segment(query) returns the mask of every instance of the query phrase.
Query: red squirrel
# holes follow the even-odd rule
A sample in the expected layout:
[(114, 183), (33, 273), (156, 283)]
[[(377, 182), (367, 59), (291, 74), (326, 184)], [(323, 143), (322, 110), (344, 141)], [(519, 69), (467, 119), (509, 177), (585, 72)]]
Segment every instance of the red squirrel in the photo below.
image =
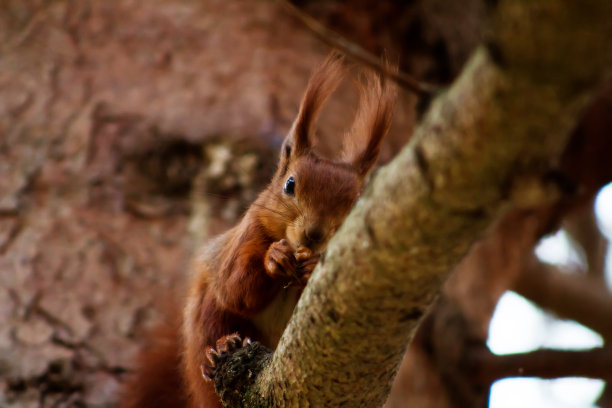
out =
[[(249, 208), (237, 225), (204, 246), (195, 260), (193, 274), (182, 321), (182, 338), (170, 338), (141, 358), (139, 371), (134, 381), (129, 382), (123, 408), (170, 407), (210, 408), (222, 406), (212, 384), (203, 377), (202, 368), (207, 365), (206, 354), (219, 338), (232, 333), (258, 341), (270, 348), (275, 348), (304, 286), (329, 240), (343, 221), (361, 193), (365, 178), (377, 159), (382, 141), (390, 126), (395, 96), (394, 89), (373, 73), (366, 72), (359, 108), (351, 131), (345, 138), (341, 160), (331, 160), (317, 155), (313, 149), (314, 123), (323, 104), (341, 81), (345, 73), (342, 58), (333, 53), (313, 73), (301, 102), (297, 117), (282, 146), (278, 168), (270, 183)], [(182, 378), (168, 378), (177, 376), (181, 372)]]

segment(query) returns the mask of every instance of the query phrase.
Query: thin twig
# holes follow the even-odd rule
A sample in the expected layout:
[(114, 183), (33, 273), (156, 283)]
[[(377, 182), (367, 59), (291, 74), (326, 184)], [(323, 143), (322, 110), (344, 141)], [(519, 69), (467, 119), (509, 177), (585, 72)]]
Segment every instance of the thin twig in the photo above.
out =
[(315, 19), (306, 14), (287, 0), (279, 0), (288, 12), (299, 20), (320, 39), (327, 44), (341, 51), (350, 58), (373, 69), (396, 82), (399, 85), (421, 96), (431, 96), (439, 92), (442, 88), (432, 84), (422, 82), (400, 71), (395, 72), (388, 67), (381, 63), (380, 59), (370, 53), (358, 45), (347, 40), (340, 35), (329, 29)]

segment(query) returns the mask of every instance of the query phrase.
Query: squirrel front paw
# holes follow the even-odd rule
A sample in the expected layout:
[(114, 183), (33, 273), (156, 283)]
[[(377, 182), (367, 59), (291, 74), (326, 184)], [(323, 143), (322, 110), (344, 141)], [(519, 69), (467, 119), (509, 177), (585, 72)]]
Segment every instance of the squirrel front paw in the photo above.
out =
[(311, 250), (306, 247), (299, 247), (296, 251), (286, 239), (282, 240), (275, 242), (269, 247), (264, 260), (265, 268), (268, 274), (273, 277), (287, 278), (291, 279), (289, 285), (295, 285), (301, 288), (305, 287), (307, 282), (319, 260), (319, 255), (313, 255)]
[(295, 257), (297, 261), (296, 268), (298, 278), (296, 284), (299, 287), (304, 288), (311, 275), (319, 260), (320, 256), (313, 254), (309, 248), (305, 247), (299, 247), (295, 252)]
[(311, 250), (305, 247), (299, 247), (296, 251), (286, 239), (282, 240), (275, 242), (269, 247), (264, 260), (266, 270), (269, 275), (276, 278), (278, 277), (291, 279), (290, 285), (295, 285), (302, 288), (305, 286), (308, 280), (319, 260), (319, 255), (313, 255)]
[(286, 277), (296, 279), (298, 278), (296, 274), (296, 267), (297, 261), (294, 254), (295, 250), (286, 239), (282, 239), (271, 244), (266, 253), (264, 260), (264, 265), (267, 272), (271, 277)]
[(298, 277), (297, 286), (301, 288), (304, 288), (317, 264), (319, 260), (319, 256), (314, 256), (309, 258), (302, 261), (299, 261), (296, 268)]

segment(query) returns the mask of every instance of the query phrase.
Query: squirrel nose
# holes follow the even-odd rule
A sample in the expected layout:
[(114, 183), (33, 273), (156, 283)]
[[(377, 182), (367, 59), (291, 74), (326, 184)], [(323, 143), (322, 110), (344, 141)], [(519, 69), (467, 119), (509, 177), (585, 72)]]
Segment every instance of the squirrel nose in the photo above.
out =
[(324, 232), (321, 228), (314, 226), (315, 227), (310, 227), (306, 229), (304, 234), (305, 238), (306, 241), (310, 244), (318, 244), (322, 242), (324, 238)]

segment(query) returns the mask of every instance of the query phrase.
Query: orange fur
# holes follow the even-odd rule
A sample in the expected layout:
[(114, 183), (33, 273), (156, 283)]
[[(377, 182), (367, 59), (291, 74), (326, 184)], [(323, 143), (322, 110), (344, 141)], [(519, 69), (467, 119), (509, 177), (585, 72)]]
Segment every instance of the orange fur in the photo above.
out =
[[(361, 107), (351, 134), (364, 137), (365, 146), (352, 150), (348, 162), (335, 161), (319, 157), (312, 149), (313, 131), (317, 116), (324, 103), (342, 79), (344, 72), (341, 58), (334, 53), (313, 73), (294, 124), (282, 147), (278, 169), (271, 182), (250, 207), (238, 225), (208, 243), (195, 258), (192, 281), (183, 315), (181, 347), (182, 357), (166, 348), (145, 355), (143, 370), (162, 376), (159, 380), (145, 374), (143, 384), (133, 386), (134, 396), (124, 408), (151, 407), (180, 407), (185, 398), (185, 394), (174, 397), (174, 403), (166, 404), (171, 398), (159, 399), (165, 403), (146, 403), (160, 397), (145, 395), (144, 387), (151, 387), (171, 395), (170, 387), (187, 394), (190, 408), (220, 407), (220, 400), (215, 394), (211, 382), (204, 381), (201, 370), (206, 360), (206, 351), (222, 336), (234, 333), (260, 341), (270, 348), (274, 348), (287, 322), (301, 290), (332, 235), (341, 224), (360, 194), (365, 177), (377, 158), (382, 139), (388, 130), (393, 106), (394, 92), (378, 78), (367, 83)], [(182, 365), (183, 381), (177, 380), (174, 370), (179, 359)], [(290, 177), (295, 181), (291, 190), (284, 191)], [(166, 369), (153, 368), (157, 363)]]
[[(396, 97), (396, 92), (395, 88), (386, 83), (385, 79), (378, 76), (372, 71), (364, 71), (364, 81), (360, 85), (360, 104), (353, 123), (353, 128), (348, 136), (344, 138), (342, 158), (355, 166), (360, 173), (367, 173), (377, 159), (382, 141), (391, 126), (392, 115)], [(395, 69), (390, 67), (388, 69), (393, 71)], [(365, 149), (363, 145), (365, 141)]]
[(148, 340), (136, 363), (136, 376), (126, 383), (120, 398), (119, 408), (168, 407), (180, 408), (188, 406), (187, 394), (182, 380), (181, 369), (179, 332), (180, 328), (176, 325), (165, 323), (148, 333)]

